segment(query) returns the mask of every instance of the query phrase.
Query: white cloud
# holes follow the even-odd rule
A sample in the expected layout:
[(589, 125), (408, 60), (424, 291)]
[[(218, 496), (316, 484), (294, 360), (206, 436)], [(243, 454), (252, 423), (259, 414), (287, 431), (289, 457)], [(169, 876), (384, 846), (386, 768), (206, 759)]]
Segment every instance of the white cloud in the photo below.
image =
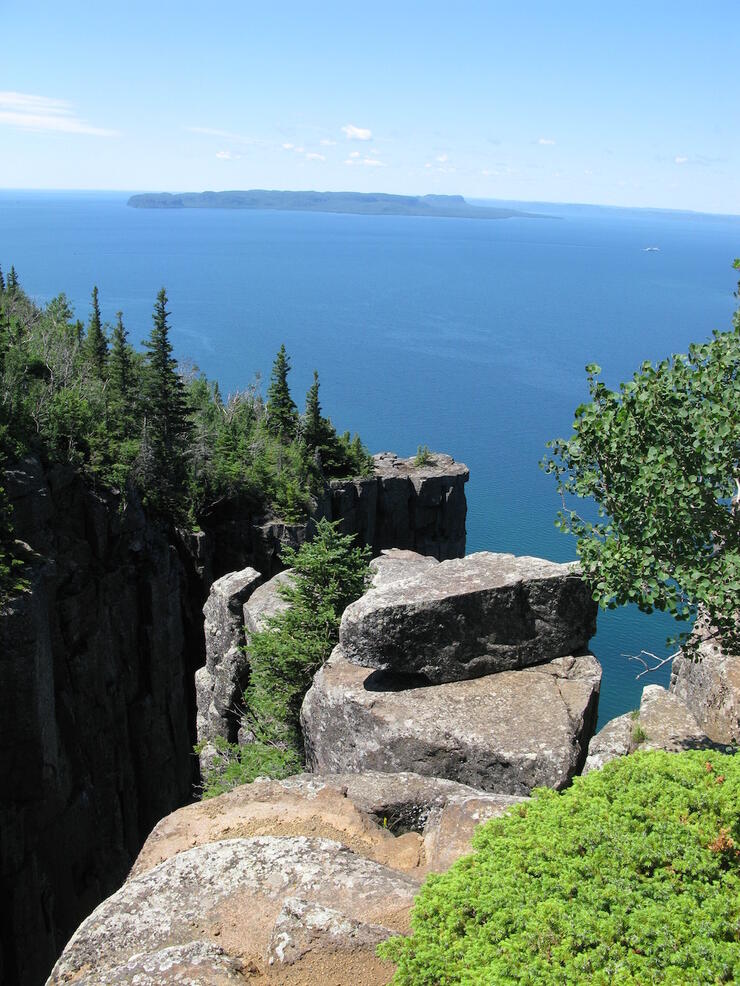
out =
[(357, 158), (361, 157), (361, 155), (359, 151), (353, 151), (349, 153), (349, 157), (352, 158)]
[(324, 161), (326, 160), (325, 156), (319, 153), (313, 152), (308, 152), (305, 156), (306, 160)]
[(378, 159), (370, 158), (369, 157), (361, 158), (351, 156), (344, 161), (344, 165), (357, 165), (369, 167), (384, 167), (387, 165)]
[(426, 162), (424, 166), (427, 169), (431, 169), (432, 167), (432, 166), (431, 162)]
[(334, 146), (336, 145), (336, 141), (331, 139), (326, 138), (321, 140), (320, 139), (320, 144), (327, 147), (330, 146)]
[(357, 127), (351, 124), (348, 124), (340, 128), (349, 140), (359, 140), (366, 141), (372, 139), (372, 131), (369, 129)]
[(303, 146), (297, 146), (294, 148), (295, 152), (299, 154), (303, 154), (305, 149)]
[(230, 161), (233, 160), (237, 160), (241, 158), (241, 155), (232, 152), (228, 150), (220, 150), (215, 155), (217, 159)]
[(437, 156), (435, 160), (439, 163), (446, 163), (449, 159), (447, 154), (442, 154), (438, 156)]
[(539, 145), (546, 146), (553, 146), (557, 143), (555, 140), (550, 138), (540, 137), (537, 142)]
[(0, 91), (0, 124), (38, 132), (53, 132), (104, 137), (113, 137), (119, 135), (117, 131), (93, 126), (77, 116), (72, 104), (64, 100), (10, 91)]
[(295, 146), (294, 144), (287, 142), (282, 144), (282, 148), (286, 150), (294, 150)]
[(688, 159), (688, 157), (679, 155), (674, 158), (674, 160), (675, 164), (680, 165), (687, 163)]

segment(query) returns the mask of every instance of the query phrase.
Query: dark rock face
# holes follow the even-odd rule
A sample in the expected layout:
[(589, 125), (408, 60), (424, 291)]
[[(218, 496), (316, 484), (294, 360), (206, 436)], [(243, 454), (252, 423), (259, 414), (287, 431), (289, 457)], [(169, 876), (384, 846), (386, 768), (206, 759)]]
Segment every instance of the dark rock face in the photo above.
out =
[(420, 674), (435, 685), (538, 664), (547, 659), (582, 652), (595, 631), (596, 607), (588, 588), (571, 565), (557, 564), (540, 559), (482, 552), (429, 567), (424, 561), (386, 561), (376, 572), (372, 588), (346, 610), (341, 622), (340, 643), (346, 659), (358, 665), (405, 674)]
[(203, 658), (198, 607), (188, 596), (190, 559), (184, 547), (176, 548), (133, 502), (125, 510), (90, 491), (72, 470), (57, 467), (47, 473), (31, 458), (12, 471), (7, 485), (14, 508), (14, 529), (37, 553), (27, 568), (33, 589), (17, 598), (0, 621), (0, 763), (3, 779), (0, 824), (3, 847), (0, 871), (0, 888), (7, 916), (2, 923), (2, 983), (40, 983), (74, 928), (99, 900), (119, 884), (149, 830), (161, 815), (188, 800), (194, 776), (191, 752), (194, 706), (191, 674)]
[(466, 539), (465, 522), (467, 509), (464, 487), (469, 478), (468, 468), (447, 455), (434, 453), (426, 465), (416, 466), (413, 458), (403, 459), (392, 453), (381, 453), (375, 456), (375, 477), (350, 481), (335, 481), (331, 483), (331, 519), (340, 520), (342, 533), (354, 533), (373, 548), (374, 555), (386, 548), (409, 549), (441, 560), (464, 556)]
[(387, 772), (408, 771), (452, 780), (487, 791), (526, 796), (536, 785), (562, 789), (581, 768), (596, 720), (601, 668), (592, 656), (558, 658), (522, 671), (505, 671), (466, 681), (411, 687), (408, 676), (373, 673), (346, 660), (340, 645), (316, 676), (303, 704), (301, 716), (308, 766), (316, 772), (380, 771)]
[[(5, 486), (13, 505), (15, 535), (29, 545), (31, 592), (18, 598), (0, 622), (0, 757), (4, 782), (0, 798), (0, 891), (8, 918), (0, 923), (0, 983), (38, 986), (78, 922), (120, 883), (156, 820), (190, 800), (198, 766), (192, 754), (196, 722), (195, 671), (206, 664), (202, 608), (213, 580), (250, 565), (268, 579), (281, 570), (280, 542), (300, 546), (320, 516), (337, 519), (373, 544), (401, 529), (410, 544), (426, 544), (437, 558), (464, 552), (466, 467), (438, 455), (436, 465), (402, 481), (404, 518), (390, 519), (387, 493), (380, 516), (381, 477), (347, 485), (347, 499), (327, 489), (308, 524), (289, 525), (263, 517), (259, 505), (246, 499), (219, 502), (202, 521), (202, 531), (188, 535), (159, 529), (133, 501), (121, 512), (118, 499), (93, 493), (71, 467), (44, 468), (32, 457), (6, 472)], [(234, 642), (240, 635), (238, 590), (213, 622), (211, 666), (231, 669), (222, 680), (202, 680), (202, 709), (214, 711), (223, 735), (222, 712), (230, 700), (220, 688), (240, 689), (243, 669)], [(263, 615), (256, 590), (253, 615), (256, 628)], [(200, 956), (180, 956), (176, 962), (200, 962)], [(265, 613), (276, 603), (272, 597), (262, 600)], [(136, 973), (156, 978), (158, 972), (142, 968)]]

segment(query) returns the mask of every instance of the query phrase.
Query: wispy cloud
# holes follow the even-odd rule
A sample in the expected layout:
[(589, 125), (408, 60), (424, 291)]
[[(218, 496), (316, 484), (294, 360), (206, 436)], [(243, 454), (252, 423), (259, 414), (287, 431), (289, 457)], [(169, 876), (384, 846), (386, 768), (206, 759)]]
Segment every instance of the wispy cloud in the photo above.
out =
[(330, 146), (334, 146), (336, 145), (336, 141), (331, 139), (326, 138), (320, 140), (320, 144), (327, 147)]
[(677, 165), (681, 165), (687, 163), (689, 159), (687, 156), (678, 155), (674, 159), (674, 163)]
[(241, 155), (232, 152), (228, 150), (219, 150), (215, 155), (217, 159), (231, 161), (240, 159)]
[(324, 161), (326, 160), (325, 156), (319, 153), (315, 152), (309, 152), (305, 154), (306, 160), (319, 161)]
[(186, 126), (184, 128), (187, 132), (209, 136), (217, 137), (242, 144), (262, 144), (266, 142), (259, 139), (233, 132), (216, 128), (196, 126)]
[(349, 140), (357, 140), (366, 141), (372, 139), (372, 130), (358, 127), (352, 124), (348, 124), (340, 128)]
[(78, 116), (72, 104), (65, 100), (11, 91), (0, 91), (0, 125), (10, 126), (36, 132), (51, 132), (102, 137), (114, 137), (120, 135), (114, 130), (93, 126)]
[(435, 160), (439, 163), (443, 164), (447, 162), (449, 159), (447, 154), (443, 152), (443, 154), (438, 155)]
[(556, 141), (553, 139), (544, 137), (540, 137), (537, 142), (539, 145), (546, 146), (552, 146), (556, 145)]

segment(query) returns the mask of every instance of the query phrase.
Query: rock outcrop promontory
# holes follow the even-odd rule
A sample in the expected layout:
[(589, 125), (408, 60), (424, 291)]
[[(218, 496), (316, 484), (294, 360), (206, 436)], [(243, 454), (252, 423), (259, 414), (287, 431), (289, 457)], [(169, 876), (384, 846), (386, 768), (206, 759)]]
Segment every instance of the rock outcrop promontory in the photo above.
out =
[(411, 552), (389, 550), (373, 561), (373, 584), (363, 597), (345, 611), (340, 628), (340, 643), (316, 677), (304, 701), (301, 718), (308, 765), (315, 771), (410, 771), (449, 779), (492, 791), (525, 796), (537, 785), (561, 788), (581, 769), (596, 720), (601, 669), (596, 659), (584, 651), (595, 626), (595, 606), (574, 567), (486, 552), (438, 564)]

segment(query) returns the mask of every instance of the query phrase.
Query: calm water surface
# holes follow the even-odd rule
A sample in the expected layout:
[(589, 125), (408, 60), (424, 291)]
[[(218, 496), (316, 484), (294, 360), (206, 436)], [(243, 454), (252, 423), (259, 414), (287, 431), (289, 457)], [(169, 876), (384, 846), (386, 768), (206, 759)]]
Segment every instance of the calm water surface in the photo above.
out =
[[(628, 377), (644, 359), (658, 359), (729, 325), (734, 281), (730, 261), (740, 253), (740, 219), (667, 213), (538, 206), (559, 218), (497, 221), (199, 210), (167, 211), (130, 209), (121, 193), (25, 193), (0, 191), (0, 263), (5, 271), (14, 262), (24, 288), (42, 303), (64, 290), (81, 318), (87, 319), (91, 287), (98, 284), (104, 318), (112, 321), (120, 308), (133, 342), (147, 336), (155, 293), (164, 284), (169, 294), (175, 350), (220, 382), (224, 393), (247, 385), (258, 370), (267, 376), (276, 351), (284, 341), (292, 360), (291, 384), (299, 405), (317, 367), (321, 377), (323, 406), (339, 428), (359, 431), (371, 449), (413, 454), (420, 443), (449, 452), (470, 466), (468, 550), (508, 551), (566, 560), (574, 557), (573, 543), (552, 526), (559, 505), (552, 481), (537, 468), (547, 439), (569, 433), (574, 408), (586, 397), (583, 364), (598, 361), (610, 386)], [(672, 621), (626, 609), (599, 617), (599, 631), (591, 646), (604, 667), (600, 722), (637, 705), (642, 686), (624, 655), (647, 648), (661, 653)]]

